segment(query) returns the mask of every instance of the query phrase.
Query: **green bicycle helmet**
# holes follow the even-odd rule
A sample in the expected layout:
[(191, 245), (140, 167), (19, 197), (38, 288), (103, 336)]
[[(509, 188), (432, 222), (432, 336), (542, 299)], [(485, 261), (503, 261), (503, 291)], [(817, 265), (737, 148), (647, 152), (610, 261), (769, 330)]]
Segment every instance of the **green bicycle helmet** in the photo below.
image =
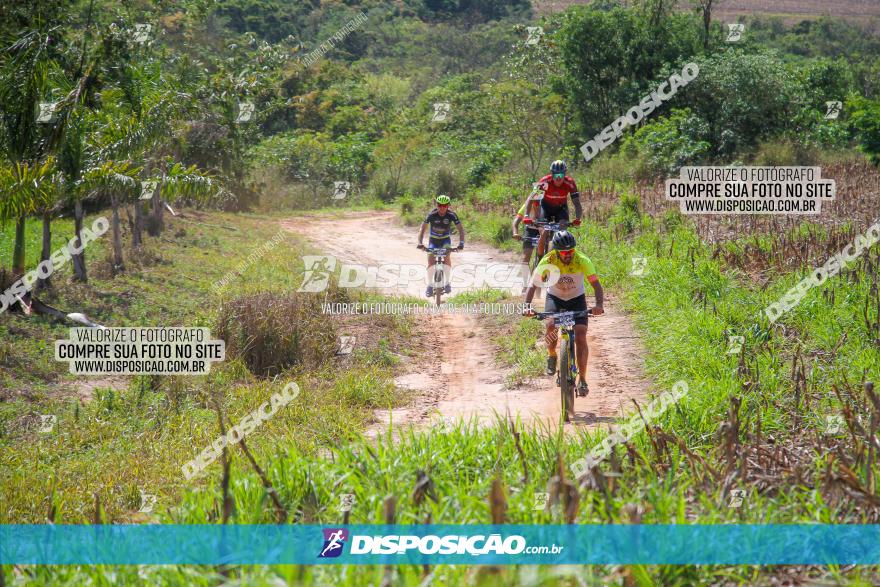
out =
[(438, 196), (437, 196), (435, 201), (439, 205), (449, 205), (451, 200), (450, 199), (447, 195), (440, 195)]

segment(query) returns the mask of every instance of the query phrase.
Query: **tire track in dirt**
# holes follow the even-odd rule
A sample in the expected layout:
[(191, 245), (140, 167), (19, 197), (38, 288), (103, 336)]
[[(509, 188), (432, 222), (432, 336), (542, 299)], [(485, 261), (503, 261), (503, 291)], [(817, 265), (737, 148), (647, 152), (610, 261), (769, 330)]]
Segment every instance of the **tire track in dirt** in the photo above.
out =
[[(415, 354), (406, 373), (396, 379), (397, 386), (415, 390), (413, 403), (407, 407), (376, 412), (377, 423), (368, 430), (369, 436), (383, 433), (391, 422), (395, 429), (409, 425), (424, 427), (476, 417), (482, 425), (491, 423), (497, 415), (512, 419), (518, 416), (528, 425), (546, 425), (552, 430), (558, 425), (560, 414), (560, 395), (554, 377), (538, 376), (527, 385), (511, 388), (505, 383), (510, 370), (497, 362), (490, 332), (479, 323), (477, 316), (464, 314), (444, 314), (420, 317), (415, 322)], [(642, 349), (627, 316), (619, 312), (606, 299), (606, 315), (590, 320), (588, 339), (590, 350), (588, 376), (591, 392), (587, 398), (576, 398), (574, 421), (564, 427), (570, 430), (611, 422), (632, 407), (631, 398), (643, 402), (650, 386), (642, 371)], [(310, 240), (323, 254), (335, 256), (339, 261), (376, 265), (391, 263), (426, 264), (426, 254), (416, 248), (418, 227), (401, 227), (394, 212), (350, 212), (343, 218), (316, 216), (282, 221), (282, 227)], [(453, 253), (453, 263), (517, 263), (518, 257), (471, 241), (465, 251)], [(421, 281), (386, 289), (383, 293), (423, 297), (425, 284)], [(453, 281), (453, 295), (464, 290)]]

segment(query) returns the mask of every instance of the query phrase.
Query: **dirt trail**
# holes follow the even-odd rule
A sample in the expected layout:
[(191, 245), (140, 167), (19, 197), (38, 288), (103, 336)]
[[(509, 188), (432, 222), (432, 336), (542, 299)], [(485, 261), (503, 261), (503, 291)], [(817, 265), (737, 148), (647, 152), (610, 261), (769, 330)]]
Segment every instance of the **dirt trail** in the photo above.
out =
[[(397, 384), (417, 391), (413, 405), (390, 412), (377, 412), (378, 423), (369, 431), (374, 434), (386, 429), (390, 418), (396, 427), (412, 424), (420, 427), (476, 417), (483, 423), (490, 423), (497, 413), (506, 418), (520, 417), (526, 425), (547, 424), (552, 430), (559, 424), (560, 396), (553, 377), (536, 377), (531, 385), (511, 389), (504, 383), (510, 370), (496, 363), (490, 332), (480, 325), (477, 316), (465, 314), (444, 314), (417, 319), (416, 352), (408, 372), (396, 379)], [(627, 316), (620, 313), (606, 300), (606, 315), (590, 320), (588, 339), (590, 351), (588, 377), (591, 393), (587, 398), (575, 398), (575, 420), (564, 427), (570, 430), (614, 421), (622, 412), (632, 409), (631, 398), (643, 402), (649, 385), (642, 372), (642, 350)], [(307, 238), (324, 254), (336, 256), (340, 261), (377, 265), (396, 263), (425, 264), (426, 254), (416, 248), (418, 227), (402, 227), (393, 212), (354, 212), (343, 218), (313, 217), (304, 222), (296, 219), (281, 222), (285, 228)], [(453, 266), (460, 263), (518, 263), (517, 256), (470, 241), (466, 250), (453, 255)], [(412, 281), (406, 285), (385, 289), (385, 293), (423, 296), (425, 283)], [(453, 295), (466, 290), (453, 280)]]

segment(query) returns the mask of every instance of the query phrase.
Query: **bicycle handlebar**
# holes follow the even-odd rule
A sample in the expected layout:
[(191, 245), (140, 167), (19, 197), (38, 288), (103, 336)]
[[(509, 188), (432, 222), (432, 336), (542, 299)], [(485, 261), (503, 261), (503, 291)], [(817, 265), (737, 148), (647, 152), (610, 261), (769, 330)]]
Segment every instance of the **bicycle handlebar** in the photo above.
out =
[(535, 220), (529, 219), (528, 223), (525, 218), (522, 222), (526, 225), (530, 227), (562, 227), (560, 226), (571, 224), (570, 220), (567, 222), (565, 221), (551, 222), (540, 220)]
[(533, 317), (536, 319), (556, 318), (562, 316), (569, 316), (573, 318), (576, 318), (588, 316), (592, 316), (592, 309), (588, 308), (587, 310), (579, 311), (544, 312), (534, 312)]
[(456, 250), (455, 247), (441, 247), (437, 248), (431, 247), (426, 247), (423, 245), (419, 245), (418, 248), (425, 251), (430, 254), (444, 253), (448, 253), (452, 251)]

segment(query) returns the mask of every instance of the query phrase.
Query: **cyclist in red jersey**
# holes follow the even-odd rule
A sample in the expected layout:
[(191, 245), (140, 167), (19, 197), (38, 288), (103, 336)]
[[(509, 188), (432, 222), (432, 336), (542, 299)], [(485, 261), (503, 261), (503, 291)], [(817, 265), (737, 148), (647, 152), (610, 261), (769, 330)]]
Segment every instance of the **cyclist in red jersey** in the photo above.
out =
[[(567, 169), (566, 163), (561, 160), (556, 160), (551, 165), (551, 173), (539, 179), (538, 183), (543, 190), (543, 196), (541, 200), (541, 208), (540, 219), (549, 222), (562, 222), (564, 229), (569, 222), (568, 202), (569, 196), (574, 204), (576, 219), (570, 223), (574, 226), (579, 226), (581, 222), (582, 210), (579, 191), (572, 177), (566, 175)], [(542, 238), (540, 250), (546, 250), (546, 234), (542, 234)]]

